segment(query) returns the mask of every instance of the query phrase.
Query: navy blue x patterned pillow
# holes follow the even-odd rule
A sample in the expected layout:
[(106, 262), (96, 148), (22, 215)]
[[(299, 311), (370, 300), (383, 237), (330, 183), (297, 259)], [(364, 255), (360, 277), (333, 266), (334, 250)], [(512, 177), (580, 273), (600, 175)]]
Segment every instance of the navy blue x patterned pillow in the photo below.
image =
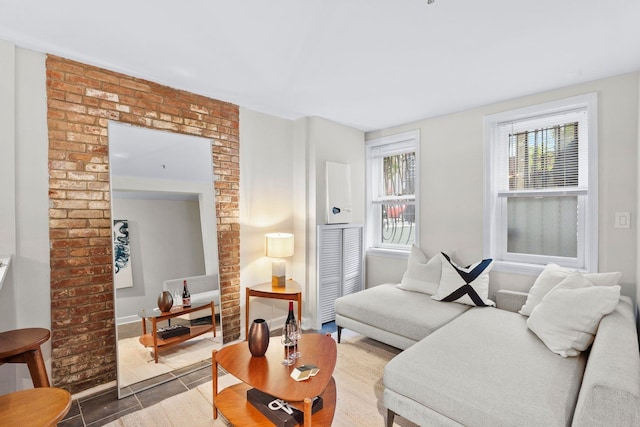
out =
[(489, 273), (493, 265), (493, 259), (484, 259), (478, 262), (465, 267), (461, 267), (454, 263), (448, 255), (441, 253), (442, 269), (442, 273), (440, 282), (437, 293), (431, 297), (434, 299), (445, 302), (455, 302), (473, 306), (495, 306), (494, 302), (488, 298), (489, 280)]

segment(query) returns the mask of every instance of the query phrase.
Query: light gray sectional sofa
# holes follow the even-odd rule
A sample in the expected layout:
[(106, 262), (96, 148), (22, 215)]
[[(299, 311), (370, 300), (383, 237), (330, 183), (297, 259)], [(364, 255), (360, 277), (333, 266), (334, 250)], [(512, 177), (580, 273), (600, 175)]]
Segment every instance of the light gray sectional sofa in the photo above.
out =
[(387, 409), (387, 426), (392, 426), (395, 414), (423, 426), (640, 426), (640, 356), (633, 307), (630, 299), (622, 296), (612, 312), (602, 317), (591, 348), (574, 357), (563, 357), (553, 352), (527, 325), (528, 317), (516, 312), (527, 302), (527, 294), (499, 290), (496, 296), (497, 307), (472, 307), (468, 305), (433, 300), (429, 293), (409, 291), (399, 285), (383, 284), (335, 300), (339, 342), (342, 328), (346, 328), (404, 350), (385, 366), (383, 403)]

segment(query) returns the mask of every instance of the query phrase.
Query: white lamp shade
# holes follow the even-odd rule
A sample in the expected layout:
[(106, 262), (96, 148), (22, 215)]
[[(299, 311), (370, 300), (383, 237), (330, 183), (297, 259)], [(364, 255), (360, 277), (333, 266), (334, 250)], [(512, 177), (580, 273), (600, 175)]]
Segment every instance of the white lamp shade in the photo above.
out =
[(293, 256), (294, 252), (294, 235), (287, 233), (270, 233), (265, 235), (266, 239), (266, 256), (274, 258), (283, 258)]

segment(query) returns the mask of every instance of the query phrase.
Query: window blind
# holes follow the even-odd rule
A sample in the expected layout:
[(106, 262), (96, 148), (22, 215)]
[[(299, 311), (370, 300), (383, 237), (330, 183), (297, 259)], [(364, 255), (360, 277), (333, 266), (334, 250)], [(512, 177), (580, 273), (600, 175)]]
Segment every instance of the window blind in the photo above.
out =
[(587, 191), (588, 184), (586, 138), (585, 109), (566, 113), (560, 117), (544, 118), (501, 124), (499, 129), (501, 142), (500, 161), (496, 170), (499, 194), (515, 196), (521, 193), (525, 195), (532, 192), (583, 193)]

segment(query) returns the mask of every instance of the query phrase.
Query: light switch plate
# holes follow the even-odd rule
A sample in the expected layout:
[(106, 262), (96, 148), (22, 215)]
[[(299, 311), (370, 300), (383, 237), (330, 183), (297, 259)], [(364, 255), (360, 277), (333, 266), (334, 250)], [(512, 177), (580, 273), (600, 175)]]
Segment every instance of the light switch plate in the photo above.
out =
[(630, 212), (615, 212), (615, 219), (614, 228), (621, 229), (629, 229), (630, 227)]

